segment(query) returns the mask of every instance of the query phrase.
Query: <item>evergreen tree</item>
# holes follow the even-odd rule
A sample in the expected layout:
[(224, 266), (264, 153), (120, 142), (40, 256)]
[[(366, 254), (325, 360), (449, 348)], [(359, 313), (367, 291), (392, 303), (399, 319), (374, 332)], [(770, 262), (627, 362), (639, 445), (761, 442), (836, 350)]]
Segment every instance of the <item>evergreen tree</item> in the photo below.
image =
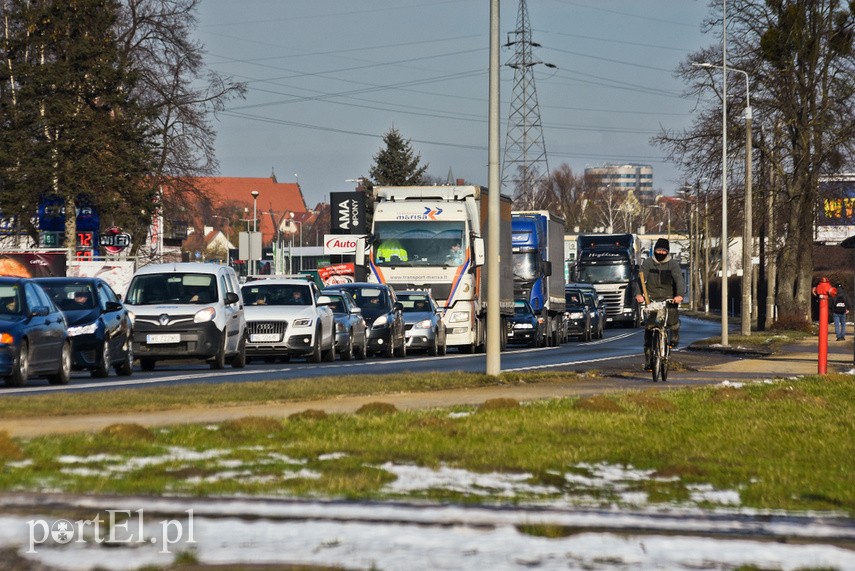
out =
[(381, 149), (373, 158), (374, 163), (369, 172), (374, 186), (418, 185), (423, 183), (428, 165), (420, 165), (420, 156), (414, 154), (409, 140), (404, 140), (399, 132), (393, 127), (384, 136), (385, 149)]
[(115, 0), (53, 0), (33, 1), (15, 0), (4, 6), (4, 17), (9, 25), (4, 48), (7, 62), (1, 79), (6, 89), (0, 94), (4, 110), (3, 143), (14, 142), (10, 152), (2, 156), (2, 166), (15, 193), (7, 199), (25, 212), (34, 212), (33, 203), (47, 197), (60, 198), (66, 211), (65, 246), (71, 250), (76, 246), (76, 210), (86, 204), (104, 212), (139, 192), (140, 184), (149, 170), (152, 155), (147, 140), (145, 111), (131, 99), (136, 76), (120, 60), (114, 33), (120, 6)]

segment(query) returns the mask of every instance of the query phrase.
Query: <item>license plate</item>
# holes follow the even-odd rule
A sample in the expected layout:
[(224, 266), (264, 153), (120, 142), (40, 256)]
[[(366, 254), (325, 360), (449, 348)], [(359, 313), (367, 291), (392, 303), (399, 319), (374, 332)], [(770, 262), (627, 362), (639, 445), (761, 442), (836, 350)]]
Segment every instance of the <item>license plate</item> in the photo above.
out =
[(278, 342), (280, 339), (280, 334), (274, 333), (267, 333), (263, 334), (250, 334), (250, 342)]
[(180, 342), (180, 334), (148, 334), (145, 341), (149, 344), (171, 344)]

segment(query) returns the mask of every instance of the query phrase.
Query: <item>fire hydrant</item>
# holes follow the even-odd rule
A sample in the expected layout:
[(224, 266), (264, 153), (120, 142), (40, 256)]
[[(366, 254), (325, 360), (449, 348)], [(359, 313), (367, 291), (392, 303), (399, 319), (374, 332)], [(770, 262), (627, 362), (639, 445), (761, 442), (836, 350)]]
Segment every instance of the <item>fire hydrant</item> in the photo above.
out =
[(827, 374), (828, 332), (828, 304), (829, 298), (835, 296), (838, 291), (830, 283), (828, 277), (822, 277), (817, 285), (812, 290), (813, 294), (819, 296), (819, 330), (818, 353), (818, 374), (822, 375)]

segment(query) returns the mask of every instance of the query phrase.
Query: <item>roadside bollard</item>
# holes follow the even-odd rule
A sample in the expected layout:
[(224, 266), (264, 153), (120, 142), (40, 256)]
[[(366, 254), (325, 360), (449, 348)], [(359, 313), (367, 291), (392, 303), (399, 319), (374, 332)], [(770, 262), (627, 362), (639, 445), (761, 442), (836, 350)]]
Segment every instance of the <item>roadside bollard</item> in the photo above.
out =
[(836, 295), (836, 289), (832, 287), (827, 277), (822, 277), (816, 287), (812, 288), (812, 292), (819, 297), (819, 317), (818, 360), (818, 374), (822, 375), (827, 374), (828, 332), (828, 301), (830, 296)]

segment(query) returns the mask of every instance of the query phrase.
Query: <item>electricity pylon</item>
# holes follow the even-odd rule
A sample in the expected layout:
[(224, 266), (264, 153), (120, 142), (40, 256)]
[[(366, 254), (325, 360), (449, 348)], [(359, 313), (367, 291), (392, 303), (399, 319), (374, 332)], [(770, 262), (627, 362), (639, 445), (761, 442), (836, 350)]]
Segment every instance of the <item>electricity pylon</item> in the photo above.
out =
[(515, 46), (514, 56), (507, 66), (514, 69), (514, 85), (509, 114), (502, 168), (502, 185), (503, 193), (510, 192), (514, 198), (515, 207), (522, 209), (533, 209), (538, 188), (541, 182), (549, 173), (546, 151), (533, 71), (535, 65), (542, 64), (553, 69), (554, 65), (533, 59), (532, 48), (541, 46), (532, 41), (527, 8), (526, 0), (520, 0), (516, 29), (508, 34), (508, 41), (504, 47)]

